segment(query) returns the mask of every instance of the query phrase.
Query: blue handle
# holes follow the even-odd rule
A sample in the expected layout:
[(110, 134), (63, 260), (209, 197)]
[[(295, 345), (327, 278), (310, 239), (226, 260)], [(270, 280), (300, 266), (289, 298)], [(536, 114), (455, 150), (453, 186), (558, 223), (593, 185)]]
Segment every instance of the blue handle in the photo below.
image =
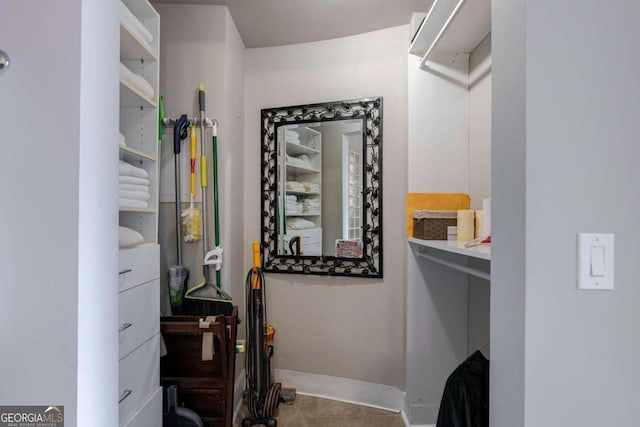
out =
[(180, 154), (181, 146), (181, 141), (187, 137), (187, 132), (188, 124), (187, 115), (183, 113), (175, 123), (174, 128), (174, 154)]

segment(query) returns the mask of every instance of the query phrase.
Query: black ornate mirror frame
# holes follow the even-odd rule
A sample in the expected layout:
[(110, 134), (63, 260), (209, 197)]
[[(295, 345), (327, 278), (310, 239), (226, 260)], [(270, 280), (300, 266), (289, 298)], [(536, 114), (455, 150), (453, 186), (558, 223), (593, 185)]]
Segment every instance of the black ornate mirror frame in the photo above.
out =
[[(382, 203), (382, 161), (383, 101), (382, 97), (344, 101), (331, 102), (261, 110), (261, 161), (262, 217), (261, 221), (262, 267), (265, 272), (383, 278)], [(277, 188), (277, 162), (276, 127), (286, 124), (341, 120), (362, 118), (364, 135), (363, 140), (363, 201), (364, 205), (363, 232), (363, 258), (344, 258), (332, 256), (302, 256), (278, 255), (277, 250), (278, 237), (276, 228), (278, 199)]]

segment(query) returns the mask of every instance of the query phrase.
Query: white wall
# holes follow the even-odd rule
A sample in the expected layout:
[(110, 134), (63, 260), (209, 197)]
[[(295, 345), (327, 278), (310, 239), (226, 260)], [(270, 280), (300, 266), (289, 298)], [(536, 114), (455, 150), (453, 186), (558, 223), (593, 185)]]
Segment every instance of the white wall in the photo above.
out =
[[(640, 154), (635, 123), (640, 112), (640, 87), (637, 80), (640, 60), (635, 44), (639, 37), (640, 5), (635, 1), (598, 2), (510, 1), (494, 1), (494, 74), (493, 165), (494, 232), (492, 286), (492, 426), (637, 426), (640, 419), (639, 363), (640, 337), (638, 333), (640, 289), (637, 285), (640, 268), (636, 258), (638, 197), (635, 183), (640, 182), (640, 175), (636, 163)], [(576, 245), (578, 231), (616, 233), (615, 290), (610, 292), (577, 291), (576, 286)]]
[[(526, 312), (525, 426), (563, 426), (576, 425), (591, 427), (606, 425), (633, 426), (640, 424), (640, 377), (639, 288), (640, 265), (637, 261), (638, 222), (640, 170), (637, 165), (640, 157), (637, 124), (640, 113), (640, 56), (636, 43), (640, 36), (640, 3), (633, 0), (562, 2), (538, 0), (527, 2), (526, 47)], [(576, 244), (578, 232), (612, 232), (616, 239), (615, 291), (611, 292), (576, 291)]]
[[(481, 208), (482, 199), (491, 196), (491, 50), (489, 36), (470, 54), (433, 54), (429, 71), (419, 68), (420, 58), (412, 55), (408, 56), (409, 114), (409, 151), (408, 184), (410, 192), (459, 192), (471, 194), (472, 208)], [(407, 369), (406, 373), (407, 415), (412, 424), (428, 424), (435, 423), (445, 383), (451, 372), (471, 353), (489, 342), (490, 289), (487, 281), (420, 259), (411, 248), (407, 263)], [(486, 262), (477, 262), (477, 268), (485, 270), (489, 267)], [(451, 256), (460, 262), (467, 263), (465, 257)]]
[[(197, 91), (199, 83), (205, 84), (207, 117), (218, 119), (218, 166), (220, 209), (221, 245), (224, 249), (223, 257), (222, 286), (234, 299), (234, 303), (243, 308), (243, 271), (242, 258), (245, 248), (242, 244), (244, 223), (241, 218), (243, 198), (243, 112), (244, 98), (243, 89), (244, 47), (234, 24), (225, 6), (158, 4), (157, 9), (161, 16), (161, 56), (160, 89), (165, 101), (165, 116), (175, 118), (183, 113), (191, 117), (199, 117)], [(173, 138), (173, 130), (166, 127), (162, 148), (161, 173), (160, 241), (161, 245), (161, 273), (177, 262), (176, 242)], [(183, 262), (190, 271), (189, 287), (202, 283), (203, 277), (203, 251), (202, 242), (183, 244)], [(214, 246), (212, 142), (210, 128), (205, 141), (209, 165), (208, 215), (209, 219), (210, 249)], [(189, 202), (189, 137), (182, 146), (182, 202)], [(166, 274), (162, 273), (161, 291), (165, 309), (168, 305), (166, 282)], [(197, 171), (196, 207), (202, 209), (198, 162)], [(200, 154), (200, 134), (198, 129), (198, 157)]]
[(408, 73), (410, 85), (408, 101), (409, 109), (409, 153), (408, 174), (409, 192), (440, 192), (469, 193), (469, 61), (468, 55), (433, 54), (433, 70), (428, 72), (419, 68), (420, 57), (408, 55)]
[(469, 59), (469, 92), (468, 96), (469, 108), (469, 133), (468, 137), (469, 145), (469, 193), (471, 197), (471, 209), (482, 209), (482, 199), (491, 197), (491, 55), (491, 35), (488, 35), (471, 53)]
[(114, 397), (120, 394), (118, 375), (118, 297), (118, 254), (117, 231), (118, 220), (117, 201), (118, 149), (116, 145), (119, 116), (119, 41), (115, 34), (119, 21), (119, 7), (113, 2), (100, 2), (82, 0), (82, 24), (81, 69), (79, 181), (78, 270), (78, 364), (77, 368), (78, 396), (78, 426), (116, 425), (118, 417), (118, 402)]
[[(84, 1), (62, 0), (57, 2), (0, 2), (0, 14), (7, 19), (0, 28), (1, 47), (11, 55), (12, 64), (8, 73), (0, 77), (0, 117), (0, 144), (4, 154), (0, 158), (0, 192), (5, 202), (5, 209), (0, 210), (0, 265), (2, 289), (0, 339), (4, 345), (0, 355), (1, 376), (0, 401), (4, 405), (64, 405), (66, 425), (117, 425), (117, 300), (116, 185), (109, 182), (117, 171), (117, 94), (118, 68), (117, 7)], [(111, 155), (113, 162), (104, 162)]]
[(524, 427), (525, 380), (524, 376), (525, 356), (525, 248), (525, 126), (525, 65), (526, 59), (525, 44), (526, 0), (501, 0), (492, 3), (492, 171), (492, 254), (491, 307), (490, 424), (497, 427)]
[[(385, 276), (383, 280), (268, 274), (267, 279), (269, 320), (277, 329), (275, 358), (277, 368), (312, 373), (330, 375), (395, 386), (404, 388), (404, 291), (406, 240), (404, 236), (404, 200), (407, 189), (405, 170), (407, 163), (407, 113), (406, 50), (409, 27), (403, 26), (352, 37), (321, 42), (246, 51), (245, 108), (245, 246), (260, 239), (260, 109), (317, 102), (377, 96), (384, 96), (384, 248)], [(244, 266), (250, 266), (250, 255), (246, 252)]]

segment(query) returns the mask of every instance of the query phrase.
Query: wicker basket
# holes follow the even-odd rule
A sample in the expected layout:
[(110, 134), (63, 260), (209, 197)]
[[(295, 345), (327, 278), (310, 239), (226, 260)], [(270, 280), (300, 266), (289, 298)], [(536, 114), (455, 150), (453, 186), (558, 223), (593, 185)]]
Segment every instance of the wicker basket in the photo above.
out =
[(447, 240), (448, 236), (447, 228), (451, 226), (457, 226), (457, 211), (425, 210), (420, 211), (414, 211), (413, 216), (413, 237), (415, 238), (427, 240)]

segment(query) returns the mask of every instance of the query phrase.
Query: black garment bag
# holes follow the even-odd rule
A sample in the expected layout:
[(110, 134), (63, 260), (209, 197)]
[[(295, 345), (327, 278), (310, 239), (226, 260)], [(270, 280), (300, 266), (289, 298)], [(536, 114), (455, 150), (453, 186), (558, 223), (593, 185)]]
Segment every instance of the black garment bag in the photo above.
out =
[(489, 362), (480, 351), (476, 351), (456, 368), (447, 380), (439, 410), (436, 427), (489, 427)]

